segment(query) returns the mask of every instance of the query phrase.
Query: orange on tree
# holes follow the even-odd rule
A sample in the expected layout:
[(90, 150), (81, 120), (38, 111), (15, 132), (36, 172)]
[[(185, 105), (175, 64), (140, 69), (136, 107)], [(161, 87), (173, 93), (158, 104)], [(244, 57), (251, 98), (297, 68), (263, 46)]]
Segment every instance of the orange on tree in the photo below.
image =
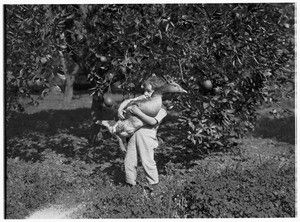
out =
[(212, 89), (213, 86), (211, 80), (205, 80), (203, 83), (203, 87), (208, 90)]

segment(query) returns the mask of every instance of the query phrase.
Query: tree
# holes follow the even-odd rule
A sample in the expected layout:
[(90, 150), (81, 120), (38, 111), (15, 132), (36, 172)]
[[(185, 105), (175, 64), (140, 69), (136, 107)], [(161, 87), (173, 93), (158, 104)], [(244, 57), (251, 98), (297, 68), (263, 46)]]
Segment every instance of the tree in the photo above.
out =
[(59, 13), (54, 13), (50, 5), (7, 5), (5, 8), (6, 15), (5, 19), (6, 27), (6, 45), (5, 49), (6, 53), (6, 73), (7, 111), (14, 110), (22, 111), (25, 108), (19, 103), (19, 98), (28, 97), (32, 99), (32, 103), (37, 103), (30, 96), (30, 88), (35, 85), (40, 85), (45, 87), (42, 96), (48, 93), (51, 89), (61, 88), (65, 89), (65, 101), (69, 103), (73, 95), (73, 90), (72, 86), (74, 82), (74, 77), (80, 69), (65, 51), (64, 30), (65, 25), (62, 20), (67, 12), (63, 10)]
[[(190, 93), (186, 96), (180, 96), (171, 100), (180, 113), (179, 121), (188, 126), (188, 139), (194, 144), (201, 144), (205, 149), (227, 145), (229, 138), (242, 136), (249, 128), (253, 128), (256, 118), (255, 111), (257, 106), (263, 102), (276, 102), (282, 95), (277, 92), (284, 92), (283, 96), (288, 95), (286, 84), (293, 84), (294, 74), (294, 4), (182, 4), (160, 5), (155, 4), (131, 5), (72, 5), (34, 6), (42, 9), (48, 19), (46, 26), (48, 31), (38, 31), (49, 38), (48, 45), (56, 50), (49, 55), (60, 54), (74, 67), (75, 62), (94, 85), (93, 95), (101, 100), (104, 93), (110, 90), (113, 85), (119, 83), (121, 88), (125, 91), (130, 91), (144, 78), (148, 75), (154, 73), (165, 78), (171, 78), (183, 85)], [(211, 88), (203, 83), (211, 82)], [(49, 46), (44, 48), (49, 51)], [(39, 16), (33, 13), (33, 17)]]

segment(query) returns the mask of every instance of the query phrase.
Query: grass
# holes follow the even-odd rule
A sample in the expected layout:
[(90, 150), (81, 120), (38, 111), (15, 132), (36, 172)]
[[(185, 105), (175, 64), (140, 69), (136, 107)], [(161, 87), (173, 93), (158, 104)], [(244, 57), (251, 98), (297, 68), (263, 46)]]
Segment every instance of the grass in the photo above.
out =
[[(37, 100), (39, 104), (37, 105), (39, 106), (27, 106), (26, 111), (26, 113), (31, 114), (42, 111), (53, 110), (72, 110), (80, 108), (90, 108), (92, 104), (92, 97), (88, 94), (84, 93), (86, 94), (74, 93), (73, 99), (71, 103), (67, 104), (64, 102), (63, 94), (58, 94), (52, 93), (43, 98), (40, 98), (39, 95), (33, 95), (33, 99)], [(26, 105), (31, 101), (27, 99), (23, 99), (25, 100), (22, 100), (22, 103)]]
[[(116, 198), (115, 194), (119, 192), (125, 198), (131, 198), (122, 184), (124, 179), (123, 158), (116, 141), (112, 139), (110, 135), (106, 130), (98, 128), (93, 129), (102, 133), (102, 140), (94, 144), (90, 144), (92, 120), (90, 114), (91, 98), (84, 94), (73, 101), (75, 102), (61, 110), (61, 101), (50, 97), (41, 102), (39, 107), (31, 107), (27, 109), (27, 113), (14, 115), (6, 127), (6, 149), (5, 154), (9, 162), (8, 168), (13, 176), (9, 180), (10, 185), (8, 190), (11, 195), (8, 200), (9, 206), (9, 218), (23, 218), (38, 208), (42, 208), (50, 202), (54, 204), (74, 204), (85, 203), (83, 210), (77, 217), (99, 218), (95, 211), (103, 202), (99, 202), (99, 198), (105, 202), (110, 198)], [(160, 128), (159, 134), (165, 142), (156, 152), (155, 156), (160, 174), (162, 190), (170, 191), (174, 183), (178, 184), (179, 191), (187, 179), (187, 175), (199, 174), (198, 171), (205, 169), (205, 174), (212, 175), (217, 175), (229, 169), (236, 171), (237, 169), (250, 170), (269, 162), (275, 162), (278, 169), (288, 166), (295, 167), (295, 116), (290, 116), (284, 119), (273, 119), (265, 117), (261, 118), (254, 133), (239, 141), (239, 145), (229, 153), (214, 153), (207, 155), (203, 155), (196, 150), (187, 149), (182, 143), (185, 133), (177, 130), (171, 117), (169, 117)], [(29, 190), (42, 198), (39, 206), (35, 197), (29, 202), (24, 203), (14, 202), (13, 195), (24, 198), (20, 192), (23, 188), (25, 193)], [(138, 167), (138, 179), (142, 185), (146, 183), (142, 168)], [(26, 175), (30, 177), (29, 182), (25, 187), (20, 186), (25, 181)], [(143, 193), (141, 185), (135, 190), (137, 197), (139, 192)], [(176, 217), (177, 210), (172, 213), (169, 207), (169, 215)], [(98, 209), (103, 213), (111, 214), (110, 210)], [(115, 193), (105, 199), (101, 198), (111, 192)], [(39, 184), (38, 180), (45, 181), (45, 185)], [(149, 201), (145, 195), (141, 200)], [(52, 198), (47, 198), (50, 192)], [(49, 183), (54, 184), (51, 189)], [(99, 185), (103, 190), (98, 190)]]

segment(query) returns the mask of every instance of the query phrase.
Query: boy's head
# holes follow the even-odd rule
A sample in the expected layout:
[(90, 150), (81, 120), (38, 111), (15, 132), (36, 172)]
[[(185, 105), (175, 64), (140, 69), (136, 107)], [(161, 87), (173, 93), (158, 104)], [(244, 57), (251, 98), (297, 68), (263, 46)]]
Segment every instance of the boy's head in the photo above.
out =
[(144, 81), (143, 82), (141, 86), (144, 91), (151, 92), (155, 91), (156, 89), (164, 85), (166, 82), (154, 74), (152, 74), (149, 78)]

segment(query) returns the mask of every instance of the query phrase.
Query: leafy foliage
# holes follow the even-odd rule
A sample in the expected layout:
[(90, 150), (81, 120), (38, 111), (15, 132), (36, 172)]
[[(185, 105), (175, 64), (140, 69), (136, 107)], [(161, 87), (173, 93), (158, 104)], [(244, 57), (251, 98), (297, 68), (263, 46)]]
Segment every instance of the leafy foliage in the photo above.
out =
[[(78, 65), (94, 86), (92, 93), (97, 97), (102, 97), (103, 93), (111, 90), (111, 86), (117, 84), (126, 92), (134, 90), (142, 79), (152, 73), (176, 80), (189, 90), (189, 95), (172, 99), (172, 103), (180, 112), (180, 121), (189, 127), (187, 136), (192, 144), (201, 144), (203, 149), (226, 146), (229, 138), (242, 136), (252, 128), (256, 118), (255, 108), (263, 102), (275, 102), (283, 96), (291, 96), (295, 90), (287, 85), (294, 85), (294, 4), (220, 4), (112, 5), (6, 5), (7, 60), (6, 73), (7, 80), (8, 108), (23, 108), (17, 103), (19, 96), (28, 95), (26, 82), (32, 78), (48, 79), (58, 74), (52, 68), (60, 69), (61, 64), (55, 61), (62, 56), (69, 66)], [(208, 89), (203, 86), (205, 79), (212, 82), (212, 89)]]
[(154, 195), (150, 195), (142, 184), (132, 188), (121, 185), (114, 185), (104, 171), (98, 171), (98, 167), (78, 161), (71, 162), (62, 156), (50, 152), (45, 154), (44, 162), (28, 163), (15, 159), (8, 159), (8, 167), (7, 181), (8, 185), (7, 196), (7, 219), (23, 218), (36, 209), (48, 203), (55, 203), (55, 199), (62, 193), (64, 197), (71, 193), (77, 203), (83, 204), (84, 208), (82, 212), (76, 212), (83, 218), (203, 218), (262, 217), (295, 217), (295, 187), (290, 185), (295, 183), (295, 169), (293, 164), (280, 165), (274, 160), (267, 161), (251, 169), (242, 169), (237, 165), (229, 167), (217, 174), (208, 174), (206, 165), (201, 165), (188, 170), (183, 170), (171, 163), (166, 166), (168, 174), (162, 177), (159, 189)]
[(50, 34), (49, 22), (46, 18), (47, 14), (44, 6), (32, 5), (20, 5), (16, 6), (12, 5), (5, 5), (6, 18), (5, 16), (6, 22), (6, 60), (5, 66), (6, 74), (6, 108), (9, 117), (11, 113), (10, 110), (24, 111), (24, 108), (20, 102), (20, 98), (31, 98), (31, 103), (28, 105), (37, 105), (37, 101), (31, 97), (31, 88), (35, 86), (49, 89), (54, 85), (52, 80), (57, 79), (59, 67), (57, 60), (59, 54)]
[(203, 217), (207, 218), (226, 217), (283, 217), (295, 216), (294, 197), (289, 195), (290, 189), (296, 189), (288, 185), (294, 182), (294, 171), (289, 168), (282, 169), (278, 169), (275, 164), (270, 161), (253, 170), (227, 170), (218, 176), (214, 177), (208, 176), (208, 178), (199, 174), (196, 176), (186, 190), (187, 194), (186, 198), (188, 206), (186, 210), (189, 214), (189, 217)]

